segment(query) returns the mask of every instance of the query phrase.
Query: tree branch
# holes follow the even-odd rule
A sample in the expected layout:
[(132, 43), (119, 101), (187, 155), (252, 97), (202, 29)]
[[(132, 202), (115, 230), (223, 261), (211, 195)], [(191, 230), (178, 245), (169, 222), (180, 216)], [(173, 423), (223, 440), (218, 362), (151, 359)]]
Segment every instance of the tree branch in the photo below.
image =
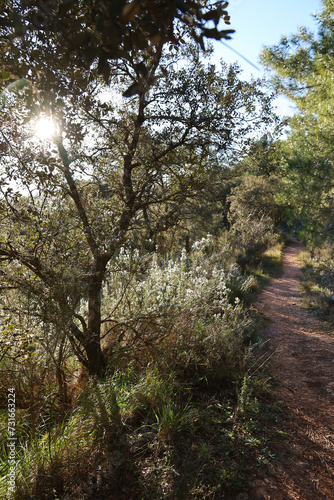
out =
[(64, 173), (67, 183), (69, 187), (71, 196), (76, 206), (78, 213), (83, 225), (83, 230), (85, 234), (87, 242), (95, 259), (97, 259), (100, 254), (98, 246), (93, 236), (86, 212), (84, 208), (76, 185), (70, 170), (70, 160), (61, 140), (58, 136), (55, 140), (64, 168)]

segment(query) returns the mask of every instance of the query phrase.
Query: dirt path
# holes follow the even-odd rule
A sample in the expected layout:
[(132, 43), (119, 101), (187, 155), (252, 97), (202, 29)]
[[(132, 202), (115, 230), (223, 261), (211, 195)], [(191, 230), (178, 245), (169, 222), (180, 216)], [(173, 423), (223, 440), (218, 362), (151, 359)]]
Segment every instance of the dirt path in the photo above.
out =
[(280, 435), (269, 444), (269, 448), (277, 456), (253, 483), (254, 490), (251, 494), (250, 499), (276, 500), (297, 499), (307, 500), (334, 499), (334, 336), (323, 332), (316, 318), (308, 311), (302, 308), (299, 290), (301, 271), (297, 256), (302, 250), (301, 244), (294, 244), (285, 250), (282, 276), (271, 283), (261, 295), (256, 305), (271, 321), (266, 336), (275, 352), (273, 358), (271, 369), (276, 383), (275, 398), (285, 403), (285, 412), (286, 416), (280, 424), (281, 430), (287, 433)]

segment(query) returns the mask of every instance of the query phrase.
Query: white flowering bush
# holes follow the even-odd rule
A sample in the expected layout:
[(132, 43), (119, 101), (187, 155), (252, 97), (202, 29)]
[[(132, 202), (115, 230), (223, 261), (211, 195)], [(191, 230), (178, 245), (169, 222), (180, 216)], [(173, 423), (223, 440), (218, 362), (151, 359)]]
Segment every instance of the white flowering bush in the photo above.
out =
[(187, 369), (191, 367), (216, 370), (223, 359), (226, 365), (228, 358), (233, 358), (233, 365), (239, 365), (245, 341), (251, 327), (243, 302), (248, 297), (253, 285), (253, 278), (244, 277), (235, 265), (227, 270), (222, 267), (220, 259), (213, 256), (209, 237), (193, 245), (193, 253), (189, 256), (184, 250), (178, 258), (160, 262), (156, 254), (149, 262), (148, 257), (141, 257), (138, 252), (122, 249), (110, 272), (104, 293), (103, 307), (106, 318), (105, 323), (106, 342), (113, 356), (134, 356), (143, 362), (150, 352), (151, 359), (175, 364)]

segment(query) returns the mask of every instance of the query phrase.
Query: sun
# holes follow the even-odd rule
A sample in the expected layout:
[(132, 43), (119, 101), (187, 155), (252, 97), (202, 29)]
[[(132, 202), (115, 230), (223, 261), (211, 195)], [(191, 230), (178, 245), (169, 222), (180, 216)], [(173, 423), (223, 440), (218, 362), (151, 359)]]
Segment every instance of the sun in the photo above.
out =
[(54, 122), (53, 122), (52, 118), (48, 117), (42, 117), (37, 120), (37, 121), (35, 125), (35, 134), (39, 139), (43, 140), (52, 139), (52, 138), (55, 134), (56, 130)]

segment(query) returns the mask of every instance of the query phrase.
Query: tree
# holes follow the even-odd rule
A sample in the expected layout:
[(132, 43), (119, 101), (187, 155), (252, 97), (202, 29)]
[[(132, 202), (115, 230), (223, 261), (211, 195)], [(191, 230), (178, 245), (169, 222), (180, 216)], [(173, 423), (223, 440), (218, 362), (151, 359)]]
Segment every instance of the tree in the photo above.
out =
[(313, 234), (318, 233), (324, 238), (333, 236), (333, 228), (331, 221), (334, 212), (333, 199), (333, 168), (334, 164), (333, 109), (334, 98), (332, 80), (334, 64), (333, 42), (334, 38), (333, 4), (332, 0), (323, 0), (323, 12), (317, 15), (319, 26), (318, 34), (314, 34), (302, 27), (296, 35), (282, 38), (280, 44), (264, 50), (261, 57), (267, 68), (273, 70), (272, 82), (276, 89), (286, 95), (296, 103), (298, 111), (290, 121), (291, 133), (286, 144), (285, 153), (289, 167), (288, 181), (290, 185), (291, 200), (302, 218), (305, 230), (307, 226)]
[[(240, 149), (255, 128), (267, 120), (271, 120), (270, 99), (261, 89), (258, 82), (244, 83), (239, 80), (237, 67), (224, 68), (219, 72), (213, 66), (201, 63), (197, 47), (188, 46), (182, 51), (167, 45), (165, 50), (153, 50), (146, 54), (144, 71), (137, 56), (111, 62), (107, 86), (97, 64), (86, 67), (61, 63), (51, 56), (51, 65), (46, 77), (46, 61), (40, 81), (37, 62), (28, 72), (31, 78), (25, 79), (2, 94), (2, 136), (0, 220), (1, 229), (0, 246), (1, 270), (3, 281), (29, 295), (32, 301), (30, 311), (66, 334), (78, 359), (93, 374), (102, 375), (106, 364), (101, 345), (101, 297), (104, 284), (113, 260), (122, 246), (136, 243), (134, 238), (146, 229), (155, 237), (159, 232), (176, 224), (185, 204), (204, 190), (212, 172), (212, 165), (222, 165), (236, 148)], [(34, 123), (40, 115), (51, 117), (57, 126), (53, 141), (43, 145), (34, 135)], [(33, 62), (36, 50), (44, 51), (37, 38), (31, 36), (21, 40), (22, 48), (18, 65), (25, 59)], [(142, 77), (141, 84), (135, 88), (140, 73)]]
[(280, 140), (276, 139), (268, 133), (261, 137), (259, 141), (254, 141), (250, 147), (247, 155), (238, 166), (238, 170), (244, 171), (249, 174), (259, 176), (269, 177), (273, 175), (278, 175), (281, 169), (282, 153), (282, 144)]

